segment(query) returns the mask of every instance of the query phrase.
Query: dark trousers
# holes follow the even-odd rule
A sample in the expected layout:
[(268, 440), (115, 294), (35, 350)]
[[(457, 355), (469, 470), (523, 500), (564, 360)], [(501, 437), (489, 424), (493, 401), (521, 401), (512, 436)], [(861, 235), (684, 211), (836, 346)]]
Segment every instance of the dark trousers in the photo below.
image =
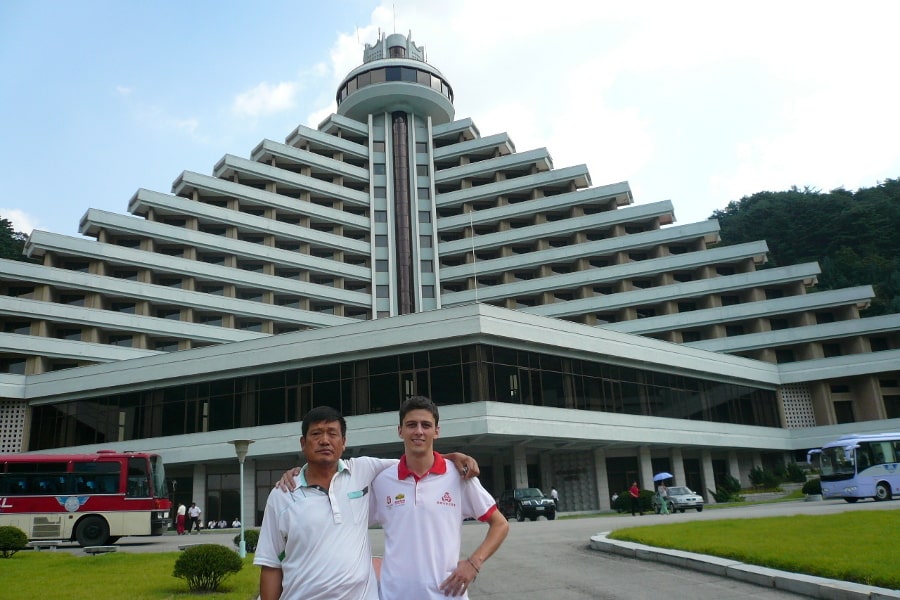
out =
[(190, 521), (189, 525), (188, 532), (192, 532), (195, 527), (198, 534), (200, 531), (200, 522), (199, 517), (190, 517)]
[(640, 508), (640, 501), (639, 497), (631, 497), (631, 508), (633, 517), (638, 511), (643, 516), (643, 512)]

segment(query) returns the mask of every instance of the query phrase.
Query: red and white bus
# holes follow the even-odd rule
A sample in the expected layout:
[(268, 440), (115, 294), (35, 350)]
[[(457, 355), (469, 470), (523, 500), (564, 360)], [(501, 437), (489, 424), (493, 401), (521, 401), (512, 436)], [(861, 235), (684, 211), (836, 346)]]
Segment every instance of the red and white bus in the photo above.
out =
[(82, 546), (112, 545), (122, 536), (162, 535), (169, 525), (171, 504), (166, 494), (165, 474), (161, 458), (156, 453), (99, 451), (95, 454), (66, 455), (9, 454), (0, 456), (0, 525), (18, 526), (31, 540), (75, 540)]

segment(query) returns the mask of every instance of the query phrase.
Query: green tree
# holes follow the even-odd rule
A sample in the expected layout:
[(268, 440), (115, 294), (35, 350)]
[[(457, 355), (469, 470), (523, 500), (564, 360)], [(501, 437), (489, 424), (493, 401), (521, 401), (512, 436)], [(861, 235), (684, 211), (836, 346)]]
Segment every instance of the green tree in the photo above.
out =
[(900, 179), (889, 179), (871, 188), (861, 188), (854, 193), (841, 188), (825, 193), (809, 188), (800, 189), (796, 187), (780, 192), (760, 192), (729, 203), (726, 208), (712, 213), (720, 224), (721, 245), (731, 245), (764, 239), (769, 246), (768, 262), (763, 268), (817, 261), (822, 269), (815, 290), (824, 290), (872, 284), (876, 294), (865, 316), (900, 312)]
[(28, 260), (23, 254), (25, 243), (27, 236), (23, 233), (14, 231), (12, 223), (8, 219), (0, 217), (0, 258), (16, 260)]

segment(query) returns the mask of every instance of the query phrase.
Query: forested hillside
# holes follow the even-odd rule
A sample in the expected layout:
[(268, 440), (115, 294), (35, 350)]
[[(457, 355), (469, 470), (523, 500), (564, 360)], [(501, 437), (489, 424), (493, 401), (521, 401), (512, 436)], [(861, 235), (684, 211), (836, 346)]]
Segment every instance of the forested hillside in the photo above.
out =
[(900, 179), (890, 179), (872, 188), (861, 188), (855, 192), (838, 189), (824, 193), (807, 188), (778, 192), (760, 192), (730, 203), (725, 209), (712, 213), (721, 225), (721, 246), (763, 239), (767, 241), (770, 250), (767, 268), (817, 260), (822, 269), (817, 288), (821, 290), (868, 284), (874, 285), (877, 296), (865, 314), (869, 316), (900, 312)]
[(26, 260), (26, 258), (22, 253), (27, 237), (24, 233), (14, 231), (12, 223), (8, 219), (0, 217), (0, 258), (6, 258), (16, 260)]

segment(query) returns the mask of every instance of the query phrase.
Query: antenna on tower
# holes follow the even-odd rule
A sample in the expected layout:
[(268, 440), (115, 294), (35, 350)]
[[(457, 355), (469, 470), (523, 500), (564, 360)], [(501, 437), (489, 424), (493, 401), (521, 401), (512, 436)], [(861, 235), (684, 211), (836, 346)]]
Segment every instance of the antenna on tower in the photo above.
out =
[(396, 8), (394, 3), (392, 3), (393, 21), (393, 26), (394, 24), (393, 30), (395, 34), (397, 32), (396, 23)]

